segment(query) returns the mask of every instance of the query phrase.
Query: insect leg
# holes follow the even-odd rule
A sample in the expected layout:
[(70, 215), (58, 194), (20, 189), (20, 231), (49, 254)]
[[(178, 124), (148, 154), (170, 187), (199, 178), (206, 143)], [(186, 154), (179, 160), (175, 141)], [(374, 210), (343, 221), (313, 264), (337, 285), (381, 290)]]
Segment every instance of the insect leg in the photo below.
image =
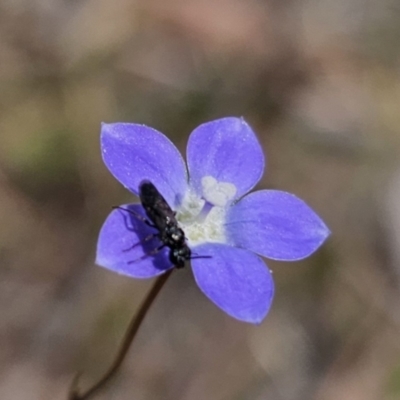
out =
[(131, 250), (137, 246), (150, 240), (159, 236), (159, 234), (158, 233), (154, 233), (149, 235), (141, 241), (136, 243), (128, 248), (121, 251), (126, 252)]
[(129, 261), (128, 264), (131, 264), (142, 260), (152, 255), (156, 254), (163, 249), (167, 245), (163, 244), (153, 250), (149, 253), (144, 254), (143, 256), (135, 260)]
[(117, 206), (113, 206), (112, 209), (119, 209), (125, 211), (134, 216), (139, 220), (151, 227), (156, 228), (154, 224), (150, 222), (150, 221), (138, 213), (134, 211), (123, 207)]

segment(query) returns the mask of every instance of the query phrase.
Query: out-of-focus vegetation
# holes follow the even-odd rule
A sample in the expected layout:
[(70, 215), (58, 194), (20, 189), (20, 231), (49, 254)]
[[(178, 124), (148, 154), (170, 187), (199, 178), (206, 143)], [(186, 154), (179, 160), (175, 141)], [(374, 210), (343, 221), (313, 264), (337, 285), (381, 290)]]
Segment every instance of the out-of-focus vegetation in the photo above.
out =
[(111, 176), (101, 161), (99, 149), (99, 122), (128, 121), (148, 124), (168, 134), (183, 152), (189, 132), (199, 123), (229, 115), (244, 116), (258, 134), (268, 156), (268, 171), (259, 187), (272, 187), (293, 192), (307, 201), (328, 224), (333, 233), (326, 245), (308, 261), (292, 263), (268, 262), (276, 278), (276, 296), (270, 315), (260, 327), (250, 326), (231, 319), (210, 303), (196, 288), (189, 268), (174, 274), (149, 315), (117, 379), (98, 399), (228, 400), (392, 400), (400, 398), (400, 163), (400, 8), (396, 0), (307, 0), (171, 0), (3, 0), (0, 4), (0, 348), (0, 399), (65, 399), (67, 388), (76, 370), (84, 371), (82, 386), (94, 381), (107, 368), (128, 322), (151, 283), (122, 277), (93, 265), (97, 233), (111, 206), (135, 200)]

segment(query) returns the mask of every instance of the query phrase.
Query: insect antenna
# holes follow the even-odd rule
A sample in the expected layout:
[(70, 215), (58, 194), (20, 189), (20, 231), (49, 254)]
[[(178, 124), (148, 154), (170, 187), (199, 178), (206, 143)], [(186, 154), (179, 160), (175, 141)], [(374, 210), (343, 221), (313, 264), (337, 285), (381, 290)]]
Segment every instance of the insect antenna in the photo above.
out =
[(199, 255), (194, 255), (196, 256), (192, 256), (188, 259), (192, 260), (193, 259), (212, 258), (212, 256), (206, 256), (208, 255), (203, 256)]

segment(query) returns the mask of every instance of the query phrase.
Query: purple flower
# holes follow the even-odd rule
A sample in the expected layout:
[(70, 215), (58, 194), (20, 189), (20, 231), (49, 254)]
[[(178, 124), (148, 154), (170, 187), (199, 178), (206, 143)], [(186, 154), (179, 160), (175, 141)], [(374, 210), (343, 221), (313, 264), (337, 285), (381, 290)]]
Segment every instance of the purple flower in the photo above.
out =
[[(247, 123), (241, 118), (229, 117), (202, 124), (191, 133), (187, 147), (187, 168), (180, 153), (169, 139), (159, 132), (147, 126), (127, 123), (102, 124), (101, 147), (103, 159), (112, 174), (131, 192), (138, 196), (139, 185), (144, 179), (152, 182), (174, 211), (194, 256), (207, 256), (191, 260), (194, 277), (199, 287), (207, 297), (232, 317), (251, 323), (260, 323), (268, 312), (273, 299), (274, 287), (271, 273), (259, 256), (278, 260), (291, 261), (303, 259), (311, 254), (323, 243), (330, 233), (323, 221), (301, 200), (289, 193), (273, 190), (262, 190), (247, 194), (259, 182), (264, 170), (264, 155), (255, 135)], [(148, 278), (156, 276), (173, 267), (168, 257), (170, 248), (166, 247), (157, 253), (146, 256), (161, 244), (158, 238), (143, 241), (156, 231), (134, 215), (116, 208), (108, 217), (101, 230), (98, 243), (96, 264), (111, 270), (135, 278)], [(145, 212), (139, 203), (122, 206), (144, 216)]]

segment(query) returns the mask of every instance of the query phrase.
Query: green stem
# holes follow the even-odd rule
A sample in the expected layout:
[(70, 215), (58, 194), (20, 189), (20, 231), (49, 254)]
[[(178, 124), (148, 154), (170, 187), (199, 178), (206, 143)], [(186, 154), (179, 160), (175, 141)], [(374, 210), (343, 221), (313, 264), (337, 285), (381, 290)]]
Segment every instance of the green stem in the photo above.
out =
[(100, 389), (115, 375), (122, 363), (149, 309), (160, 291), (171, 274), (173, 269), (170, 270), (158, 277), (153, 286), (147, 295), (139, 309), (132, 319), (129, 325), (117, 354), (113, 362), (104, 375), (100, 378), (98, 382), (81, 394), (77, 387), (79, 377), (79, 373), (74, 379), (69, 390), (68, 400), (85, 400), (92, 396)]

